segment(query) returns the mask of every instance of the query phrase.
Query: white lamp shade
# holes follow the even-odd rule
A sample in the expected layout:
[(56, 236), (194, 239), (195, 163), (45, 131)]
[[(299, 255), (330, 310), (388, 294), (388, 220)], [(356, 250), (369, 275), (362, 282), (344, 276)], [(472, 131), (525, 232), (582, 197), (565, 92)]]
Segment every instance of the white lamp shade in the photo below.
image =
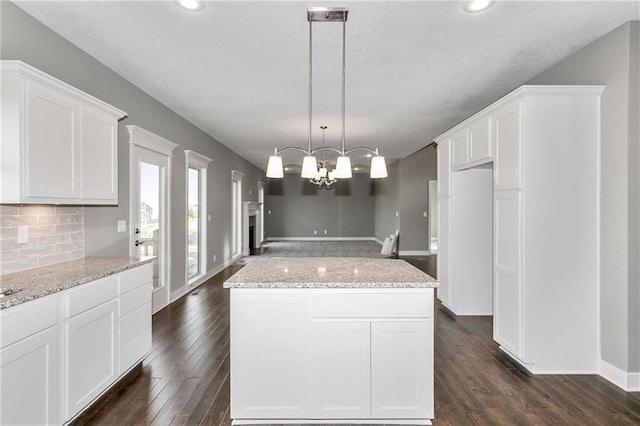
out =
[(318, 172), (316, 158), (313, 156), (305, 156), (303, 160), (301, 174), (301, 178), (314, 178), (317, 172)]
[(375, 156), (371, 158), (370, 174), (370, 178), (375, 179), (380, 178), (384, 178), (388, 177), (388, 175), (385, 160), (383, 156)]
[(269, 178), (284, 178), (283, 164), (282, 157), (274, 155), (270, 156), (268, 161), (266, 175)]
[(333, 176), (338, 179), (348, 178), (352, 178), (352, 172), (351, 167), (350, 158), (346, 156), (339, 156), (336, 163), (336, 167), (334, 171)]

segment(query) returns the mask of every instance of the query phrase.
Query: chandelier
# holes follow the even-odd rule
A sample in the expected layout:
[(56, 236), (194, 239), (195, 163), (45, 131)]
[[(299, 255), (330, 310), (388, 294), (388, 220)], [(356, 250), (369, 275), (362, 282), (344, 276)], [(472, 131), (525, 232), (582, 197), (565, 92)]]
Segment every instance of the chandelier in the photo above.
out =
[[(358, 147), (346, 150), (345, 145), (345, 98), (346, 24), (348, 13), (348, 8), (311, 7), (307, 11), (307, 19), (309, 23), (309, 123), (308, 146), (306, 150), (299, 147), (274, 148), (274, 153), (268, 160), (266, 176), (270, 178), (283, 178), (284, 174), (282, 157), (278, 153), (290, 150), (300, 151), (305, 154), (302, 164), (301, 178), (309, 179), (317, 186), (316, 177), (326, 172), (325, 180), (352, 178), (351, 162), (349, 155), (355, 151), (366, 151), (371, 154), (370, 179), (387, 178), (387, 171), (384, 157), (379, 155), (379, 150), (365, 147)], [(320, 148), (312, 149), (312, 138), (311, 134), (312, 122), (312, 79), (313, 75), (312, 52), (312, 22), (342, 22), (342, 117), (341, 150), (324, 146)], [(330, 173), (327, 168), (327, 163), (323, 158), (319, 169), (315, 154), (321, 152), (324, 156), (324, 151), (331, 151), (338, 154), (335, 169)], [(328, 188), (324, 182), (324, 187)]]
[[(318, 167), (316, 173), (314, 177), (308, 180), (313, 184), (319, 189), (333, 189), (337, 182), (337, 180), (334, 175), (334, 172), (328, 170), (328, 163), (324, 157), (324, 150), (322, 153), (322, 160), (318, 163)], [(325, 131), (327, 128), (327, 126), (319, 126), (322, 130), (323, 136), (323, 148), (325, 145)]]

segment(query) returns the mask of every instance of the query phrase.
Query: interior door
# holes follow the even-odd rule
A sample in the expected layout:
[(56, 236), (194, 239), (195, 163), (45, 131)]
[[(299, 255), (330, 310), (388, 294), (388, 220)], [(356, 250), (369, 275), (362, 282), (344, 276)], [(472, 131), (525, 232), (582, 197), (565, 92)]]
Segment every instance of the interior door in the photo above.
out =
[(137, 145), (132, 145), (132, 153), (131, 224), (132, 228), (130, 252), (132, 256), (154, 256), (153, 265), (153, 285), (152, 308), (154, 313), (166, 306), (169, 302), (168, 267), (168, 227), (169, 223), (168, 216), (170, 200), (168, 196), (169, 178), (169, 157), (160, 153), (149, 150)]

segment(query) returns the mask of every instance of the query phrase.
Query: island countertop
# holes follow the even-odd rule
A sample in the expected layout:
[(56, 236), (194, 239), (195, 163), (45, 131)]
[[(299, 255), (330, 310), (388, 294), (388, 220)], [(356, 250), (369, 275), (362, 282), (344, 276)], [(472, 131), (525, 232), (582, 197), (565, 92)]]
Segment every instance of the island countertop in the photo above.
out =
[(151, 262), (154, 258), (106, 257), (86, 257), (80, 259), (31, 269), (0, 276), (0, 289), (18, 289), (19, 291), (0, 297), (0, 310), (13, 306), (95, 280)]
[(224, 288), (238, 289), (259, 288), (435, 288), (440, 285), (435, 279), (405, 261), (397, 259), (319, 257), (289, 257), (287, 258), (270, 258), (251, 261), (224, 283)]

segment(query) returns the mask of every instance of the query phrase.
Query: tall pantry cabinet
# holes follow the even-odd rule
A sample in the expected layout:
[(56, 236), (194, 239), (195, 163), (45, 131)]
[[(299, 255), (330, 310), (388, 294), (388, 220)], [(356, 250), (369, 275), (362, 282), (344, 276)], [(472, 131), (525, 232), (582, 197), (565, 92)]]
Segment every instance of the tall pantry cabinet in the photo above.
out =
[(438, 297), (448, 309), (456, 313), (459, 303), (474, 303), (464, 296), (478, 289), (480, 278), (469, 278), (474, 273), (456, 274), (458, 270), (474, 268), (478, 256), (461, 255), (458, 245), (475, 243), (472, 235), (453, 238), (452, 230), (474, 221), (474, 209), (454, 213), (456, 192), (450, 183), (457, 173), (480, 166), (493, 168), (493, 242), (493, 269), (492, 286), (485, 290), (493, 292), (493, 315), (494, 339), (508, 355), (533, 373), (596, 373), (598, 356), (599, 268), (600, 150), (600, 97), (604, 86), (522, 86), (435, 139), (438, 144), (438, 192), (440, 248), (438, 262), (440, 287)]

